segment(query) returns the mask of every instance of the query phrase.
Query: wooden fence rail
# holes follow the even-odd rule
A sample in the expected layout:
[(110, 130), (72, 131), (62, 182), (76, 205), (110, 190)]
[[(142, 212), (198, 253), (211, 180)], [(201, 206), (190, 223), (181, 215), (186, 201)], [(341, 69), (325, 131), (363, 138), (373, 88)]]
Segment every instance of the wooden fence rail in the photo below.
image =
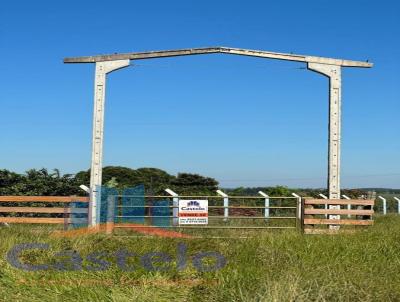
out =
[[(374, 207), (374, 200), (361, 200), (355, 199), (351, 200), (323, 199), (309, 199), (307, 198), (303, 200), (302, 224), (305, 234), (316, 234), (337, 233), (338, 229), (332, 229), (328, 227), (333, 225), (342, 226), (363, 226), (372, 225), (373, 223), (372, 215), (374, 214), (373, 205)], [(330, 215), (338, 215), (335, 220), (334, 217), (330, 217)], [(334, 208), (330, 208), (330, 206), (338, 206)], [(346, 208), (341, 208), (341, 206), (345, 206)]]
[[(72, 218), (72, 214), (88, 214), (88, 208), (72, 208), (70, 204), (77, 202), (89, 203), (89, 197), (67, 196), (0, 196), (0, 223), (11, 223), (34, 224), (60, 224), (83, 223), (87, 222), (87, 218)], [(34, 205), (38, 202), (38, 206), (10, 206), (9, 203), (31, 203)], [(40, 217), (40, 214), (45, 214), (48, 216), (53, 214), (58, 217)], [(25, 216), (20, 214), (35, 214), (34, 218)], [(52, 205), (55, 203), (63, 203), (63, 207)]]
[(89, 197), (71, 196), (0, 196), (0, 202), (44, 202), (63, 203), (82, 202), (89, 202)]

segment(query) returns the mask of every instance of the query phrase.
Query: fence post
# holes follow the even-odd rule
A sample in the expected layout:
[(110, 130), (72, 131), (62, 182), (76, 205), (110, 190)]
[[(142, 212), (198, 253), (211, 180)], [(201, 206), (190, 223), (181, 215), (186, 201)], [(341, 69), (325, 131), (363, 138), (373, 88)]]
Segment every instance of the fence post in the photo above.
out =
[[(328, 199), (329, 198), (325, 195), (321, 193), (321, 194), (318, 195), (324, 199)], [(324, 206), (325, 211), (326, 210), (328, 209), (328, 205), (326, 203)], [(328, 214), (326, 214), (324, 215), (326, 219), (328, 218)]]
[(91, 195), (91, 190), (87, 186), (82, 184), (82, 185), (79, 186), (79, 188), (86, 192), (88, 194), (89, 198), (88, 211), (87, 226), (89, 229), (92, 225), (91, 223), (92, 217), (91, 200), (92, 202)]
[(270, 208), (269, 210), (270, 205), (270, 201), (269, 196), (265, 193), (261, 191), (257, 192), (265, 198), (265, 203), (264, 216), (266, 219), (266, 221), (268, 217), (269, 219), (270, 213)]
[(72, 210), (71, 203), (64, 203), (63, 207), (64, 209), (63, 217), (64, 219), (64, 231), (67, 231), (70, 223), (72, 222)]
[(100, 217), (99, 217), (101, 210), (101, 190), (102, 192), (101, 186), (99, 186), (95, 188), (90, 190), (89, 212), (88, 227), (91, 228), (98, 229), (100, 226)]
[(387, 209), (386, 198), (381, 197), (383, 196), (379, 196), (377, 197), (383, 201), (383, 215), (386, 215), (387, 213)]
[(398, 197), (394, 197), (395, 201), (396, 200), (398, 204), (398, 214), (400, 214), (400, 199)]
[(164, 190), (173, 197), (173, 226), (177, 226), (179, 222), (178, 216), (179, 212), (178, 205), (179, 207), (179, 195), (170, 189), (168, 188)]
[(220, 190), (217, 190), (216, 193), (223, 197), (224, 213), (224, 221), (228, 221), (227, 220), (229, 216), (229, 196), (225, 193)]
[[(342, 194), (343, 195), (341, 196), (347, 200), (351, 200), (351, 198), (346, 195)], [(348, 204), (347, 206), (347, 210), (351, 210), (351, 204)], [(348, 214), (347, 217), (350, 218), (351, 218), (351, 214)]]
[(114, 227), (115, 211), (115, 201), (117, 200), (113, 199), (118, 197), (114, 196), (108, 196), (107, 201), (107, 209), (106, 228), (106, 234), (112, 234), (113, 232)]
[(301, 196), (297, 195), (296, 193), (292, 193), (292, 197), (293, 196), (297, 198), (298, 215), (298, 219), (302, 220), (301, 219), (302, 215), (302, 211)]

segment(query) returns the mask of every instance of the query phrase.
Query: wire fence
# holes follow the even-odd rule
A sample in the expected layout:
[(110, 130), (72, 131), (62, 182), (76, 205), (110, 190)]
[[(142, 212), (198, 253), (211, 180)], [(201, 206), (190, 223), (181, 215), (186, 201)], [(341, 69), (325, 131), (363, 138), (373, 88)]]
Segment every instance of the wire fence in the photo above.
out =
[[(153, 228), (170, 229), (181, 233), (194, 234), (194, 230), (208, 230), (218, 231), (219, 230), (244, 230), (295, 229), (299, 226), (299, 207), (298, 198), (291, 196), (272, 197), (244, 196), (193, 196), (172, 196), (156, 195), (152, 196), (134, 195), (108, 195), (108, 201), (112, 208), (109, 212), (109, 216), (107, 222), (113, 224), (112, 231), (135, 229), (149, 229)], [(208, 223), (204, 225), (183, 225), (179, 223), (179, 200), (183, 201), (196, 200), (207, 200), (208, 204)]]

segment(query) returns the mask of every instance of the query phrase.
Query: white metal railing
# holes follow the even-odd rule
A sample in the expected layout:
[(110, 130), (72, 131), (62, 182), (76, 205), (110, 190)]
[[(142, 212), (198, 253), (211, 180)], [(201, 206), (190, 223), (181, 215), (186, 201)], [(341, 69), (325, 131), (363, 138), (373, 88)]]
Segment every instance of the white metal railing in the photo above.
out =
[[(121, 228), (125, 227), (123, 221), (138, 219), (143, 219), (145, 225), (135, 227), (155, 227), (151, 225), (153, 218), (162, 218), (171, 219), (171, 225), (162, 227), (173, 228), (204, 228), (227, 229), (231, 228), (248, 229), (279, 229), (296, 228), (300, 225), (301, 213), (301, 196), (295, 194), (291, 196), (270, 196), (263, 192), (259, 192), (260, 196), (231, 196), (220, 190), (216, 191), (217, 195), (206, 195), (202, 196), (184, 195), (180, 195), (170, 189), (165, 189), (166, 195), (111, 195), (113, 201), (115, 205), (107, 214), (112, 221), (116, 223), (112, 228)], [(211, 215), (207, 216), (213, 221), (217, 223), (206, 226), (187, 226), (179, 224), (179, 201), (183, 199), (204, 199), (213, 200), (212, 204), (208, 206), (211, 210)], [(123, 198), (136, 198), (144, 198), (144, 205), (126, 205), (122, 204)], [(269, 224), (241, 225), (236, 225), (235, 221), (240, 220), (264, 220)], [(120, 211), (124, 208), (142, 208), (146, 210), (142, 213), (136, 214), (124, 214)], [(167, 208), (172, 212), (161, 216), (153, 215), (151, 211), (154, 208)], [(147, 202), (152, 200), (170, 200), (171, 203), (167, 205), (158, 205)], [(114, 220), (111, 216), (115, 209), (120, 209)], [(270, 199), (275, 199), (279, 203), (271, 205)], [(282, 205), (283, 200), (293, 200), (293, 202), (287, 201)], [(224, 221), (224, 224), (218, 224), (218, 220)], [(287, 222), (275, 224), (283, 220), (288, 220)], [(218, 200), (222, 201), (222, 204), (214, 203)], [(263, 200), (263, 205), (258, 204)], [(260, 215), (255, 212), (260, 210)], [(222, 211), (220, 213), (216, 212), (218, 210)], [(246, 212), (243, 215), (242, 211)]]
[[(382, 201), (382, 211), (383, 215), (387, 215), (388, 209), (388, 200), (382, 196), (380, 196), (376, 197)], [(400, 214), (400, 198), (399, 198), (395, 196), (395, 197), (392, 198), (397, 202), (397, 214)]]

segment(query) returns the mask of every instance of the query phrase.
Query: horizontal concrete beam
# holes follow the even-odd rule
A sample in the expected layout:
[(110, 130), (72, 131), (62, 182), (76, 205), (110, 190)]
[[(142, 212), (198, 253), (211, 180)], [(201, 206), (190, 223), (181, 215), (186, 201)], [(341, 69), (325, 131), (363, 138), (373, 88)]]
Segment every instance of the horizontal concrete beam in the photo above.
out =
[(158, 51), (138, 52), (118, 54), (101, 55), (80, 57), (72, 57), (64, 59), (64, 63), (92, 63), (105, 61), (124, 60), (128, 59), (131, 60), (138, 60), (156, 58), (180, 56), (204, 54), (222, 53), (265, 58), (291, 61), (311, 63), (317, 63), (335, 65), (347, 67), (361, 67), (368, 68), (373, 66), (373, 64), (368, 62), (355, 61), (322, 57), (273, 52), (235, 48), (221, 47), (209, 47), (205, 48), (195, 48)]

